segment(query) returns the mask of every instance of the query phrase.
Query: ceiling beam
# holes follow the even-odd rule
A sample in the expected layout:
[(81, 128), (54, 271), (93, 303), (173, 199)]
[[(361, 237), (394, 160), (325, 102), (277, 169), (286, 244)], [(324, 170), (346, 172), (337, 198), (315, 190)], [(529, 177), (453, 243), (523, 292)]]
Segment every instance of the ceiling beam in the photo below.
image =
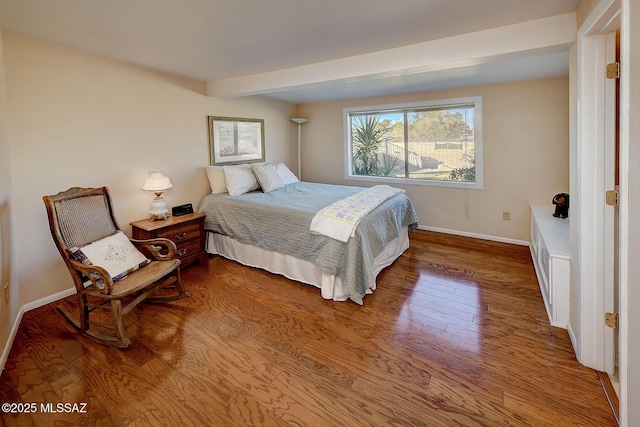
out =
[(286, 90), (311, 88), (333, 83), (360, 82), (377, 79), (402, 76), (463, 67), (508, 59), (569, 50), (576, 40), (576, 13), (570, 13), (446, 38), (371, 53), (247, 76), (211, 81), (207, 83), (208, 95), (214, 97), (234, 97), (254, 95), (263, 95)]

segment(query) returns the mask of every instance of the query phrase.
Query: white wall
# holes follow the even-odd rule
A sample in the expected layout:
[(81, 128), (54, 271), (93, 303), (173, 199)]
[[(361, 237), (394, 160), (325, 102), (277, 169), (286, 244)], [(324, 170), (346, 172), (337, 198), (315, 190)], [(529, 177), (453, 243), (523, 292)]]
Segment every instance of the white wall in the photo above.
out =
[[(345, 180), (343, 109), (349, 107), (465, 97), (482, 95), (484, 108), (484, 190), (473, 190), (413, 185), (398, 185), (406, 190), (417, 210), (421, 226), (425, 226), (528, 242), (530, 231), (530, 202), (551, 205), (552, 196), (569, 190), (569, 90), (567, 77), (391, 96), (299, 105), (298, 115), (311, 119), (302, 128), (302, 172), (303, 180), (365, 186), (366, 183)], [(511, 220), (505, 222), (502, 218), (503, 211), (511, 211)]]
[(125, 232), (130, 232), (129, 222), (147, 217), (152, 196), (140, 189), (150, 169), (158, 166), (169, 176), (174, 186), (165, 195), (168, 206), (192, 202), (196, 208), (199, 201), (209, 190), (204, 167), (209, 164), (208, 115), (257, 118), (265, 119), (266, 161), (290, 163), (295, 143), (295, 127), (289, 120), (295, 110), (292, 104), (256, 98), (225, 100), (206, 97), (206, 83), (181, 78), (122, 63), (49, 43), (5, 32), (3, 36), (5, 76), (7, 91), (8, 123), (16, 233), (17, 267), (23, 305), (71, 288), (73, 283), (51, 239), (42, 196), (59, 192), (71, 187), (108, 186), (111, 192), (118, 221)]
[[(9, 140), (7, 130), (7, 121), (6, 84), (5, 79), (1, 30), (0, 33), (0, 355), (0, 367), (4, 365), (7, 354), (2, 351), (9, 339), (11, 331), (17, 320), (20, 306), (20, 292), (16, 265), (14, 221), (15, 216), (14, 199), (12, 193), (12, 187)], [(4, 286), (9, 283), (9, 292), (10, 298), (8, 303), (5, 299)]]

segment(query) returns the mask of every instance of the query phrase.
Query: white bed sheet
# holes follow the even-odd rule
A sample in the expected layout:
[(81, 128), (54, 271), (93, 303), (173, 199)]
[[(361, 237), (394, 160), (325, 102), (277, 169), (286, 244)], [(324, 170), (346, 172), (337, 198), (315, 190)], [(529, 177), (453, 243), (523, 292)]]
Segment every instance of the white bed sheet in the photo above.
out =
[[(217, 233), (207, 232), (206, 251), (210, 254), (219, 255), (248, 266), (260, 268), (276, 274), (282, 275), (290, 279), (315, 286), (320, 288), (323, 299), (331, 299), (337, 301), (346, 301), (350, 296), (343, 290), (340, 277), (322, 272), (316, 265), (309, 261), (285, 254), (268, 250), (252, 245), (241, 243), (227, 236)], [(398, 237), (390, 242), (383, 251), (374, 260), (373, 268), (374, 278), (386, 267), (392, 264), (409, 246), (408, 227), (404, 226)], [(377, 288), (375, 280), (369, 285), (366, 293), (370, 294)]]

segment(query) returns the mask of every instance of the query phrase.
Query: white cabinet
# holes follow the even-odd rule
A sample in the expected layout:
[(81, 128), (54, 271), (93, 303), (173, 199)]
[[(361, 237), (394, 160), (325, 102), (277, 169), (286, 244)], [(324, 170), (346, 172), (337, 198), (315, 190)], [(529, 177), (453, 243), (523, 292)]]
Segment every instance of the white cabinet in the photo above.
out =
[(570, 303), (569, 299), (570, 275), (570, 243), (569, 220), (553, 217), (554, 205), (531, 205), (531, 237), (530, 248), (539, 284), (551, 325), (559, 327), (566, 328), (569, 320)]

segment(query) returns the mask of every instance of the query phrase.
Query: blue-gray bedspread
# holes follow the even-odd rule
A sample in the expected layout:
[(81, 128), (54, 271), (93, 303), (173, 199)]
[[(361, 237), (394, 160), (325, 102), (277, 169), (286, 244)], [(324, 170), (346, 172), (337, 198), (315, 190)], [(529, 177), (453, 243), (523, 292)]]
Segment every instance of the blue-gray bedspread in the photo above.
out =
[(363, 190), (359, 187), (302, 182), (297, 182), (268, 193), (257, 191), (233, 197), (226, 194), (206, 195), (200, 203), (198, 210), (206, 215), (205, 230), (226, 235), (240, 242), (287, 254), (313, 262), (324, 272), (340, 278), (351, 299), (361, 305), (366, 291), (376, 283), (372, 266), (374, 259), (390, 241), (398, 237), (403, 226), (407, 226), (411, 232), (417, 228), (418, 218), (410, 199), (404, 194), (399, 194), (385, 201), (364, 218), (358, 225), (354, 236), (346, 243), (310, 232), (310, 224), (316, 212), (334, 202)]

